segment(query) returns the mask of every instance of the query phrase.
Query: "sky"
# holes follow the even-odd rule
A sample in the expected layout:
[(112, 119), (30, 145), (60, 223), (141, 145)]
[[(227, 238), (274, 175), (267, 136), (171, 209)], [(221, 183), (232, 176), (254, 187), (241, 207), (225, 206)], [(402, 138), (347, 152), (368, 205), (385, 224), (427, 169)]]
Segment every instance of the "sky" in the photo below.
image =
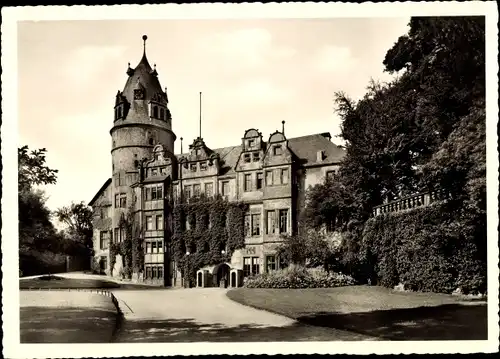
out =
[(180, 153), (180, 137), (184, 138), (183, 145), (185, 150), (199, 134), (199, 92), (202, 91), (202, 136), (209, 148), (239, 145), (246, 129), (257, 128), (266, 140), (271, 133), (281, 128), (281, 121), (286, 120), (285, 133), (288, 138), (330, 131), (334, 142), (343, 144), (338, 137), (340, 120), (334, 112), (333, 101), (335, 91), (342, 91), (355, 99), (362, 97), (371, 78), (383, 81), (389, 80), (392, 76), (384, 71), (382, 63), (386, 52), (408, 29), (409, 17), (399, 18), (375, 18), (224, 20), (174, 20), (26, 21), (18, 23), (18, 114), (19, 146), (28, 145), (30, 149), (47, 148), (47, 166), (59, 170), (57, 184), (44, 187), (48, 198), (47, 205), (51, 210), (80, 201), (89, 202), (111, 174), (111, 140), (109, 132), (112, 126), (115, 95), (126, 83), (128, 62), (134, 68), (141, 59), (143, 48), (142, 34), (147, 34), (146, 54), (151, 65), (156, 64), (161, 85), (168, 88), (173, 130), (177, 137), (175, 152)]

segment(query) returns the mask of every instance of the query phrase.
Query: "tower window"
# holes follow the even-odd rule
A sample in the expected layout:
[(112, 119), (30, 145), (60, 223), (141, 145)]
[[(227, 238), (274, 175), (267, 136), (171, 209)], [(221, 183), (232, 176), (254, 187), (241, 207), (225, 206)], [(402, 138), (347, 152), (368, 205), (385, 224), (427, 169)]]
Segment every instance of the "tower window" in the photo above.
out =
[(154, 118), (158, 118), (158, 108), (157, 106), (153, 106), (153, 116)]
[(118, 108), (118, 118), (122, 118), (122, 108), (120, 105)]
[(153, 138), (149, 138), (149, 144), (152, 145), (154, 144), (154, 142)]
[(164, 118), (164, 109), (162, 108), (160, 108), (160, 119), (163, 120)]

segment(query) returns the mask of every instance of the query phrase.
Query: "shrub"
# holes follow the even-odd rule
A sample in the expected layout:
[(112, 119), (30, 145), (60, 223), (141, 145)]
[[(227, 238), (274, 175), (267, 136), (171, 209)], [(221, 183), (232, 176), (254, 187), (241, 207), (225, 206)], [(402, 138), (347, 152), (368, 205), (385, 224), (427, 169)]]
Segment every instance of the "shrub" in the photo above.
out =
[(282, 289), (286, 288), (290, 289), (311, 288), (327, 288), (351, 285), (355, 284), (354, 278), (341, 273), (329, 273), (322, 269), (317, 268), (313, 269), (305, 268), (301, 266), (292, 266), (282, 270), (261, 274), (251, 277), (245, 279), (244, 286), (248, 288), (271, 288)]
[(380, 284), (390, 288), (401, 283), (409, 290), (450, 293), (459, 288), (464, 293), (484, 293), (486, 289), (486, 263), (477, 244), (482, 241), (453, 210), (449, 203), (443, 202), (426, 207), (418, 208), (405, 212), (381, 215), (367, 221), (363, 232), (362, 251), (367, 257), (366, 262), (370, 264)]

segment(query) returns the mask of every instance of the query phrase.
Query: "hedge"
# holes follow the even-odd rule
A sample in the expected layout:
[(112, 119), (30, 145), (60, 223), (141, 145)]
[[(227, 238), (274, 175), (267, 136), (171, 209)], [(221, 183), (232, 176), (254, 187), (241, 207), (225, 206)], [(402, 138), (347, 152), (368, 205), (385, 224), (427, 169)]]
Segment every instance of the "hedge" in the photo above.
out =
[(265, 273), (246, 278), (244, 286), (248, 288), (263, 288), (286, 289), (319, 288), (328, 288), (352, 285), (356, 284), (354, 279), (347, 275), (339, 273), (329, 273), (322, 269), (315, 269), (305, 268), (301, 266), (292, 266), (282, 270), (274, 271), (269, 273)]
[(449, 203), (444, 202), (425, 207), (417, 208), (406, 212), (390, 213), (377, 216), (367, 221), (362, 234), (362, 252), (366, 263), (370, 263), (372, 273), (383, 286), (392, 287), (399, 284), (404, 284), (405, 289), (417, 291), (427, 291), (449, 293), (459, 288), (463, 293), (486, 293), (486, 261), (481, 249), (481, 243), (485, 238), (478, 237), (474, 230), (475, 225), (469, 221), (465, 220), (454, 212)]

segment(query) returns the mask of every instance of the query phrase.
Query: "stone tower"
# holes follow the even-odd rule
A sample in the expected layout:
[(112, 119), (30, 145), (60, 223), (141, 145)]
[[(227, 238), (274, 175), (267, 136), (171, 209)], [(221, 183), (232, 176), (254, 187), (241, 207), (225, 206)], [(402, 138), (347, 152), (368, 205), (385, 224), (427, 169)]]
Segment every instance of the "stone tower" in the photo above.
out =
[(154, 146), (160, 144), (167, 150), (173, 153), (176, 136), (172, 131), (172, 120), (170, 111), (168, 107), (168, 99), (166, 91), (162, 91), (155, 65), (153, 69), (146, 58), (146, 44), (147, 36), (143, 35), (144, 49), (142, 58), (135, 68), (128, 67), (126, 73), (128, 77), (122, 92), (118, 91), (115, 102), (113, 126), (110, 131), (112, 142), (111, 152), (112, 156), (112, 194), (114, 241), (118, 242), (124, 239), (117, 230), (121, 214), (130, 207), (133, 199), (133, 190), (129, 187), (140, 179), (138, 169), (143, 159), (151, 157)]

